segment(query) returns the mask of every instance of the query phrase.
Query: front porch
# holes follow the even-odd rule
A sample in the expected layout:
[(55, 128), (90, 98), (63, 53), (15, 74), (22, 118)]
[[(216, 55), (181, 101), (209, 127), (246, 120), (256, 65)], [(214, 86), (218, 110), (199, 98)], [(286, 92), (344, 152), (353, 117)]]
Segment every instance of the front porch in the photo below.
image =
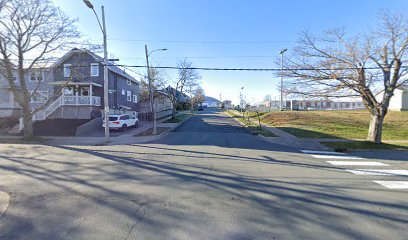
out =
[(62, 94), (60, 98), (60, 105), (71, 106), (97, 106), (97, 107), (101, 106), (101, 97), (95, 95), (95, 88), (102, 88), (102, 85), (96, 83), (88, 82), (90, 83), (82, 82), (74, 83), (58, 82), (54, 82), (50, 84), (56, 85), (60, 85), (64, 84), (65, 85), (62, 90)]

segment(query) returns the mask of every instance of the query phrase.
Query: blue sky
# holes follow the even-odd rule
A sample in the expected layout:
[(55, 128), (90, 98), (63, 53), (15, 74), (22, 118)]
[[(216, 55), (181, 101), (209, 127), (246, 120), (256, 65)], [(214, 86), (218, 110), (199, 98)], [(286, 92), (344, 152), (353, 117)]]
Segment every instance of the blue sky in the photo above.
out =
[[(341, 0), (336, 1), (312, 0), (288, 0), (284, 1), (272, 0), (147, 0), (90, 0), (100, 15), (100, 6), (104, 5), (105, 9), (108, 37), (108, 52), (121, 60), (119, 64), (138, 65), (145, 65), (144, 52), (144, 45), (147, 44), (150, 50), (167, 47), (167, 52), (157, 52), (152, 55), (152, 65), (175, 66), (179, 59), (187, 58), (197, 67), (248, 68), (273, 68), (280, 67), (275, 64), (279, 51), (284, 48), (293, 49), (298, 36), (299, 31), (306, 29), (318, 34), (329, 28), (344, 26), (353, 35), (375, 27), (377, 22), (376, 18), (380, 10), (408, 12), (408, 0)], [(215, 72), (201, 71), (203, 87), (207, 95), (217, 98), (222, 94), (222, 100), (229, 99), (237, 103), (240, 89), (244, 85), (244, 93), (248, 101), (259, 101), (267, 94), (278, 96), (277, 86), (278, 78), (273, 72)], [(94, 15), (81, 0), (53, 0), (56, 4), (71, 17), (79, 19), (78, 27), (93, 43), (102, 43), (102, 36)], [(169, 82), (173, 82), (177, 76), (177, 71), (167, 70)], [(141, 73), (145, 69), (136, 69)]]

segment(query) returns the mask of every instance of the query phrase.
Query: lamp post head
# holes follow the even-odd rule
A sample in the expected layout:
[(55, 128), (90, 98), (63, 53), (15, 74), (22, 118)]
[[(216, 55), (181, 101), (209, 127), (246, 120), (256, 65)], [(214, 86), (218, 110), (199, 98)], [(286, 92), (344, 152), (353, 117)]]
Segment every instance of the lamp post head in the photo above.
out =
[(87, 6), (88, 8), (93, 9), (94, 8), (92, 4), (89, 0), (83, 0), (83, 1)]
[(281, 54), (285, 53), (288, 49), (284, 48), (286, 49), (283, 49), (278, 53)]
[(167, 51), (169, 49), (166, 48), (164, 48), (160, 50), (164, 51)]
[(242, 91), (244, 88), (245, 87), (241, 87)]

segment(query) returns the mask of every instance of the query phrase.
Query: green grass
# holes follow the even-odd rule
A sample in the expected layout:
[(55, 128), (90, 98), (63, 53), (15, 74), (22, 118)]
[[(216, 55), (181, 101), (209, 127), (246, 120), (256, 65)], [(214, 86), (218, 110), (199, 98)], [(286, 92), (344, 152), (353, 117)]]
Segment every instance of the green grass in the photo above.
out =
[(241, 114), (242, 113), (232, 110), (227, 110), (226, 112), (230, 114), (233, 118), (246, 125), (249, 130), (254, 134), (257, 135), (261, 135), (265, 137), (277, 137), (273, 133), (261, 127), (257, 124), (255, 124), (247, 119), (247, 118), (246, 114), (244, 119)]
[(189, 117), (189, 114), (178, 114), (180, 115), (176, 115), (176, 117), (165, 121), (164, 123), (178, 123), (184, 120)]
[[(283, 112), (273, 112), (261, 115), (262, 122), (272, 126), (277, 127), (300, 138), (334, 138), (357, 139), (365, 139), (367, 136), (370, 117), (368, 111), (318, 111), (292, 112), (287, 111)], [(408, 112), (389, 112), (386, 117), (383, 128), (383, 140), (408, 140)]]
[(408, 142), (396, 142), (388, 143), (376, 144), (372, 142), (362, 141), (352, 141), (350, 142), (321, 142), (324, 146), (335, 149), (343, 149), (341, 150), (350, 149), (401, 149), (408, 150)]

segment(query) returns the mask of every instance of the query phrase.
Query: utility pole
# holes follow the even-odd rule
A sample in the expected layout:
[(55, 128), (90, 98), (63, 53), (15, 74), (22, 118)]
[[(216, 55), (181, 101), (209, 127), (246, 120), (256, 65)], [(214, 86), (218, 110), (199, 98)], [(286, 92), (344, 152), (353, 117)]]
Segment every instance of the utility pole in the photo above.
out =
[(287, 50), (288, 49), (285, 49), (281, 50), (279, 54), (281, 55), (281, 70), (280, 87), (280, 111), (284, 110), (283, 109), (283, 55)]
[(104, 110), (105, 130), (105, 141), (107, 144), (110, 140), (109, 123), (109, 95), (108, 88), (109, 90), (108, 70), (108, 66), (107, 68), (108, 62), (107, 41), (107, 36), (105, 20), (104, 6), (101, 7), (102, 11), (102, 17), (103, 31), (104, 51)]
[(146, 44), (145, 46), (145, 50), (147, 67), (147, 71), (149, 87), (150, 106), (150, 109), (152, 113), (152, 117), (153, 127), (152, 133), (153, 135), (157, 134), (156, 119), (156, 117), (154, 105), (154, 98), (152, 86), (152, 82), (150, 73), (149, 58), (149, 54), (148, 49)]
[(107, 68), (108, 62), (107, 41), (107, 34), (105, 20), (104, 6), (101, 6), (102, 16), (102, 25), (92, 3), (88, 0), (83, 0), (87, 7), (91, 9), (94, 13), (103, 34), (104, 56), (104, 83), (103, 90), (104, 100), (103, 98), (104, 103), (104, 107), (105, 137), (105, 142), (108, 143), (109, 141), (109, 95), (108, 91), (109, 87), (108, 74), (108, 66)]
[(243, 97), (243, 91), (244, 87), (241, 87), (240, 98), (241, 113), (244, 119), (243, 104), (244, 104)]
[(157, 134), (156, 119), (156, 113), (154, 105), (154, 93), (152, 85), (152, 81), (151, 76), (149, 62), (149, 55), (156, 51), (167, 51), (167, 49), (157, 49), (150, 52), (148, 50), (147, 45), (145, 45), (146, 62), (147, 66), (147, 71), (149, 86), (150, 104), (150, 108), (152, 112), (153, 128), (152, 134), (154, 135)]
[(193, 108), (192, 103), (193, 105), (192, 98), (192, 88), (191, 84), (189, 84), (190, 96), (190, 114), (192, 114), (192, 110)]

